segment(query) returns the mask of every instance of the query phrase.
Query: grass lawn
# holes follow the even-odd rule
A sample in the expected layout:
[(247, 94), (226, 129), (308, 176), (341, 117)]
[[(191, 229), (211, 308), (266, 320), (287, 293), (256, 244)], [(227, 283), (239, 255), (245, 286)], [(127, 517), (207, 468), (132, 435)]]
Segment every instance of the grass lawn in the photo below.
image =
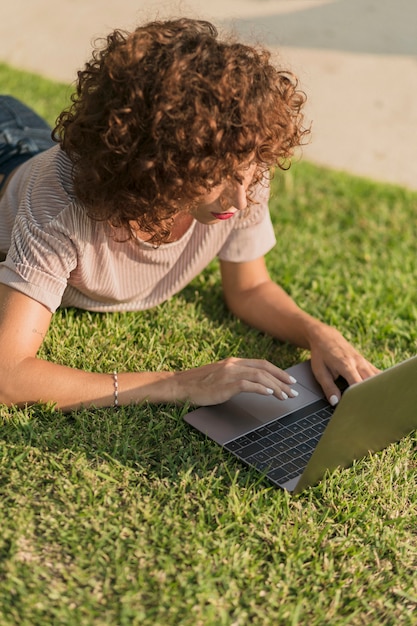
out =
[[(296, 497), (275, 489), (190, 428), (181, 420), (185, 408), (145, 405), (117, 410), (86, 410), (67, 415), (44, 405), (23, 409), (0, 408), (0, 626), (91, 625), (195, 626), (298, 625), (306, 626), (417, 625), (417, 546), (416, 433), (346, 470), (337, 470), (315, 487)], [(267, 259), (272, 276), (309, 312), (338, 327), (370, 359), (383, 369), (416, 353), (417, 334), (416, 265), (417, 194), (300, 162), (274, 179), (271, 207), (278, 243)], [(285, 368), (308, 355), (248, 328), (228, 314), (222, 301), (217, 263), (213, 264), (177, 297), (149, 312), (105, 315), (64, 309), (55, 315), (41, 355), (53, 361), (97, 371), (186, 368), (231, 355), (267, 358)], [(69, 88), (0, 65), (0, 92), (22, 97), (51, 123), (68, 100)]]

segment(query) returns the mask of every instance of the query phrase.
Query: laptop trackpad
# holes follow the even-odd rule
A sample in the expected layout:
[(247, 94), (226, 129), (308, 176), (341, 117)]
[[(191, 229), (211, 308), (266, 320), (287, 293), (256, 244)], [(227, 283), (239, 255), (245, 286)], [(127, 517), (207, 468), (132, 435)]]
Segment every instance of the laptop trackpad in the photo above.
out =
[(221, 445), (231, 440), (260, 426), (260, 422), (253, 416), (240, 407), (233, 404), (229, 401), (222, 404), (204, 407), (201, 407), (185, 415), (184, 420), (193, 426), (198, 430)]
[(232, 404), (239, 407), (253, 416), (262, 424), (270, 421), (278, 417), (282, 417), (293, 411), (312, 403), (323, 397), (316, 394), (300, 384), (296, 384), (291, 387), (298, 392), (299, 396), (283, 401), (271, 396), (265, 396), (253, 393), (241, 393), (235, 396), (224, 404)]

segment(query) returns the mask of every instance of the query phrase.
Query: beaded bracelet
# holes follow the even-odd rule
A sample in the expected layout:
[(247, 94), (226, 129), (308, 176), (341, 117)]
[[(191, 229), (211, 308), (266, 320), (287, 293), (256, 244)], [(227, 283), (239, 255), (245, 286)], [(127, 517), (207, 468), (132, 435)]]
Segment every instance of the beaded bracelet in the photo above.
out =
[(118, 379), (118, 375), (117, 371), (114, 371), (113, 374), (114, 395), (114, 407), (118, 407), (119, 405), (118, 393), (119, 389)]

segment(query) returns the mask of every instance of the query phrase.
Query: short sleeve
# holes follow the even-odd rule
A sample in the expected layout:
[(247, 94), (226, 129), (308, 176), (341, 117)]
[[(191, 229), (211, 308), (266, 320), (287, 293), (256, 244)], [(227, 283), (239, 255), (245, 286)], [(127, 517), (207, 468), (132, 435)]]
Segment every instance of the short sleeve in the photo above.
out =
[(269, 196), (269, 186), (265, 181), (258, 185), (254, 197), (254, 204), (249, 208), (247, 212), (242, 212), (237, 219), (233, 228), (218, 254), (219, 260), (234, 262), (245, 262), (254, 260), (263, 256), (273, 248), (276, 242), (275, 235), (269, 212), (268, 204)]
[(29, 212), (20, 211), (17, 216), (12, 233), (11, 244), (5, 261), (0, 264), (0, 282), (8, 285), (41, 303), (53, 312), (59, 307), (71, 272), (77, 266), (77, 250), (71, 238), (71, 226), (65, 223), (64, 215), (60, 214), (60, 220), (55, 219), (41, 226), (31, 216)]

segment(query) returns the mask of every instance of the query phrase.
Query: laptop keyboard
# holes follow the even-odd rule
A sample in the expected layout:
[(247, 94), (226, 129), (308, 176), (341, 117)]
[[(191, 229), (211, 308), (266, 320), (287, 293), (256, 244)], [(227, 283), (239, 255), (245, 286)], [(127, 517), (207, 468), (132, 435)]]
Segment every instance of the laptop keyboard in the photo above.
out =
[(319, 400), (308, 406), (295, 411), (289, 415), (275, 420), (259, 427), (236, 439), (224, 444), (225, 448), (247, 464), (256, 468), (267, 476), (274, 483), (280, 485), (300, 475), (306, 466), (334, 411), (333, 407), (325, 400)]

